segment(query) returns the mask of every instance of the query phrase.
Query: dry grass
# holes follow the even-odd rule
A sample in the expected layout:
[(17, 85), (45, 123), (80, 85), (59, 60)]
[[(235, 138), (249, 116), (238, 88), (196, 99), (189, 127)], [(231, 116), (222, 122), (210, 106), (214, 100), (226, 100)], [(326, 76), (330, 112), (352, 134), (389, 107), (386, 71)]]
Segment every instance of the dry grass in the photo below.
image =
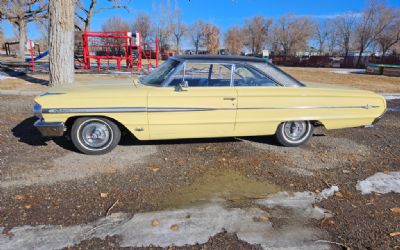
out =
[[(33, 74), (35, 75), (30, 75), (0, 80), (0, 90), (20, 90), (41, 91), (45, 91), (48, 89), (47, 82), (50, 76), (43, 74)], [(96, 83), (96, 80), (103, 81), (109, 80), (111, 82), (122, 80), (130, 78), (130, 75), (108, 75), (86, 74), (76, 74), (74, 79), (78, 82), (89, 83)]]
[[(381, 93), (400, 93), (400, 77), (379, 76), (364, 74), (340, 74), (332, 72), (339, 69), (319, 68), (305, 68), (282, 67), (282, 69), (302, 82), (311, 83), (322, 83), (340, 85), (344, 87), (350, 87), (368, 90)], [(22, 90), (46, 91), (48, 87), (42, 83), (48, 81), (48, 75), (44, 74), (35, 74), (19, 78), (12, 78), (0, 80), (0, 89), (7, 90), (13, 89)], [(130, 77), (128, 74), (117, 75), (95, 74), (76, 74), (75, 77), (76, 81), (94, 83), (98, 80), (103, 82), (109, 80), (114, 82), (121, 80), (126, 81), (126, 79)]]
[(323, 68), (308, 68), (280, 67), (285, 71), (299, 80), (303, 82), (323, 83), (348, 86), (360, 89), (370, 90), (375, 92), (386, 93), (400, 93), (400, 77), (378, 76), (379, 75), (358, 74), (355, 73), (351, 74), (340, 74), (332, 72), (339, 69)]

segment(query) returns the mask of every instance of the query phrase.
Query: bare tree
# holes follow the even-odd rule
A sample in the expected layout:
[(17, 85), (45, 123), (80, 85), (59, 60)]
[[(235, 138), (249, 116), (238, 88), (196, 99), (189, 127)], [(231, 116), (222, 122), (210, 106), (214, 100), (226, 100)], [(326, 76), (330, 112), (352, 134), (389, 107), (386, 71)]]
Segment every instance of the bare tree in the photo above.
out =
[(244, 30), (246, 34), (245, 37), (247, 37), (246, 43), (247, 45), (251, 50), (253, 54), (261, 54), (263, 48), (267, 41), (269, 29), (272, 23), (272, 19), (266, 19), (262, 16), (256, 16), (251, 19), (245, 21)]
[(290, 55), (295, 54), (298, 50), (303, 50), (308, 47), (308, 43), (310, 39), (314, 33), (315, 28), (313, 23), (306, 17), (296, 17), (291, 14), (289, 14), (279, 18), (277, 22), (273, 28), (273, 33), (274, 39), (282, 50), (284, 55)]
[(231, 53), (234, 55), (240, 55), (243, 49), (244, 45), (243, 39), (244, 35), (243, 29), (237, 26), (236, 26), (229, 28), (225, 35), (224, 43), (226, 48)]
[(175, 5), (174, 16), (172, 23), (172, 32), (174, 39), (175, 47), (178, 54), (180, 53), (180, 50), (182, 38), (183, 38), (187, 31), (187, 27), (186, 26), (183, 22), (180, 9), (176, 6)]
[(374, 0), (369, 1), (369, 5), (363, 13), (361, 17), (357, 23), (356, 30), (356, 38), (355, 42), (359, 50), (359, 54), (357, 62), (357, 66), (359, 67), (361, 62), (361, 58), (365, 50), (385, 31), (391, 24), (396, 14), (393, 9), (386, 6), (383, 1), (381, 2)]
[(0, 45), (2, 46), (4, 42), (4, 35), (3, 28), (1, 20), (0, 21)]
[(45, 50), (46, 49), (48, 48), (49, 30), (49, 19), (47, 18), (45, 19), (41, 19), (36, 22), (36, 25), (39, 32), (41, 36), (40, 37), (39, 42), (41, 45), (41, 49)]
[(399, 42), (392, 46), (393, 54), (398, 55), (400, 55), (400, 40)]
[(355, 13), (349, 12), (337, 17), (333, 20), (338, 37), (338, 43), (344, 55), (344, 56), (348, 56), (349, 52), (350, 51), (352, 42), (354, 39), (353, 35), (355, 31), (355, 27), (357, 19), (357, 14)]
[(49, 55), (50, 61), (49, 65), (50, 77), (50, 86), (53, 86), (65, 84), (72, 84), (74, 81), (74, 8), (75, 0), (51, 0), (49, 3)]
[(328, 53), (330, 56), (334, 55), (335, 51), (337, 49), (339, 42), (339, 34), (338, 29), (335, 23), (335, 19), (329, 19), (325, 21), (325, 26), (327, 31), (326, 44), (327, 49)]
[(151, 25), (151, 20), (150, 16), (144, 13), (139, 13), (135, 18), (131, 26), (131, 31), (134, 32), (138, 32), (141, 34), (142, 38), (142, 39), (145, 43), (149, 37), (151, 33), (152, 26)]
[(172, 9), (170, 0), (160, 0), (159, 4), (157, 5), (153, 4), (153, 11), (158, 14), (154, 14), (154, 16), (155, 24), (154, 24), (156, 36), (157, 36), (159, 41), (159, 45), (162, 51), (163, 50), (168, 49), (168, 45), (170, 41), (172, 33), (173, 12)]
[(204, 38), (204, 33), (203, 33), (205, 25), (206, 25), (204, 21), (200, 20), (198, 20), (188, 28), (188, 33), (190, 37), (190, 39), (195, 49), (195, 54), (198, 54), (201, 44), (202, 45)]
[(400, 45), (400, 11), (397, 11), (397, 14), (394, 15), (393, 18), (392, 22), (390, 24), (382, 33), (378, 35), (376, 39), (378, 43), (380, 46), (381, 52), (384, 54), (391, 48), (396, 45)]
[(128, 6), (131, 0), (109, 0), (101, 1), (108, 4), (108, 6), (102, 7), (98, 7), (98, 0), (92, 0), (86, 1), (80, 0), (76, 0), (75, 16), (78, 20), (75, 25), (75, 28), (80, 31), (84, 30), (89, 31), (90, 29), (91, 21), (94, 14), (97, 14), (107, 10), (114, 9), (124, 9), (130, 11)]
[(204, 37), (203, 44), (206, 49), (208, 53), (213, 54), (217, 54), (220, 47), (220, 30), (216, 25), (209, 23), (203, 27), (203, 31)]
[(129, 29), (129, 24), (125, 21), (119, 16), (115, 16), (108, 18), (102, 26), (102, 30), (105, 31), (128, 31)]
[(19, 47), (18, 56), (21, 61), (25, 61), (25, 54), (26, 32), (27, 24), (36, 20), (46, 17), (47, 13), (48, 5), (47, 1), (43, 0), (2, 0), (0, 3), (0, 18), (8, 20), (11, 23), (16, 26), (18, 30), (19, 42)]
[(323, 55), (325, 52), (326, 47), (326, 43), (327, 43), (330, 31), (326, 20), (323, 22), (316, 25), (315, 32), (314, 36), (318, 44), (319, 55)]
[(387, 52), (390, 49), (396, 44), (400, 41), (400, 10), (395, 10), (397, 11), (394, 11), (389, 24), (376, 38), (376, 43), (379, 47), (382, 53), (382, 60), (383, 62), (383, 57)]

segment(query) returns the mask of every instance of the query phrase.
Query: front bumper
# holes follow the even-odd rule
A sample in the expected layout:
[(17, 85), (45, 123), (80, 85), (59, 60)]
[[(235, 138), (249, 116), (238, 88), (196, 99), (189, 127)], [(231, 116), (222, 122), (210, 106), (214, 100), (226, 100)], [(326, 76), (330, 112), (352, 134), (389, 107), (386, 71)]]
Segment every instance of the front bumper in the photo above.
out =
[(40, 119), (34, 123), (34, 125), (44, 137), (52, 137), (63, 136), (63, 135), (66, 130), (66, 128), (63, 122), (46, 122)]

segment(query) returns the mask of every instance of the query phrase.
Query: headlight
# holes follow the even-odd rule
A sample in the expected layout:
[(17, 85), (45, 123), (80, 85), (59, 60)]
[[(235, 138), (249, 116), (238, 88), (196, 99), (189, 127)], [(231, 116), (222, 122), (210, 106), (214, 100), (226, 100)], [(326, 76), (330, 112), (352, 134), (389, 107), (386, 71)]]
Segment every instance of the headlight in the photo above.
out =
[(33, 108), (33, 112), (35, 116), (41, 119), (42, 117), (42, 109), (41, 105), (35, 102)]

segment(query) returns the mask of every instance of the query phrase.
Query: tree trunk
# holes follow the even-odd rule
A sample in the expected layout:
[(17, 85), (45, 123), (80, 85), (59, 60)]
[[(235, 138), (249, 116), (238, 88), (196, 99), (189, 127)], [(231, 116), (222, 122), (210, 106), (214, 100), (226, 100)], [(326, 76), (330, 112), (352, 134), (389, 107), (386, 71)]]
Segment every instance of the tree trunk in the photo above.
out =
[(74, 81), (74, 6), (75, 0), (51, 0), (49, 3), (49, 48), (50, 64), (49, 68), (50, 74), (50, 86), (55, 86), (65, 84), (72, 84)]
[(26, 35), (26, 23), (24, 19), (20, 19), (18, 22), (18, 26), (19, 38), (19, 46), (18, 55), (17, 55), (20, 61), (21, 62), (25, 62), (25, 53)]
[(195, 43), (195, 54), (197, 55), (199, 51), (199, 43), (197, 40)]
[(359, 68), (360, 67), (362, 55), (364, 51), (364, 49), (360, 49), (359, 55), (357, 61), (356, 67)]
[(89, 8), (87, 16), (85, 23), (85, 31), (90, 31), (92, 17), (93, 17), (94, 8), (97, 4), (97, 1), (96, 0), (92, 0), (90, 5)]
[(384, 62), (386, 52), (389, 50), (389, 46), (387, 49), (385, 46), (382, 46), (382, 55), (380, 61), (381, 64), (385, 63)]

